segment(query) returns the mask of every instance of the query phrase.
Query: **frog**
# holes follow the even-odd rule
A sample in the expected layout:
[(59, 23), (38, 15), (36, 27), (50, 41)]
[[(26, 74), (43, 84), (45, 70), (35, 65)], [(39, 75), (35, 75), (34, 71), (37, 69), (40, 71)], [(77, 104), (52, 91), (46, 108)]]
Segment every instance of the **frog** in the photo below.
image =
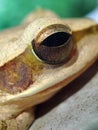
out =
[(0, 130), (28, 130), (35, 118), (35, 110), (37, 105), (48, 100), (64, 87), (65, 87), (71, 82), (78, 77), (90, 67), (98, 58), (98, 24), (94, 21), (90, 19), (84, 18), (61, 18), (51, 11), (45, 10), (39, 10), (32, 13), (28, 16), (26, 18), (21, 25), (0, 32)]

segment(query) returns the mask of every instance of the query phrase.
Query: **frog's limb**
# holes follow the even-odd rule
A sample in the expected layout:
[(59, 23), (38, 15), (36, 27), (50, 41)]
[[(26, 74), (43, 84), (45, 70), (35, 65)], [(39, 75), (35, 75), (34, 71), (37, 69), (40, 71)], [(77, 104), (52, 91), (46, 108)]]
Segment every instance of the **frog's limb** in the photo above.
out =
[(34, 108), (32, 108), (28, 109), (27, 111), (25, 111), (19, 115), (15, 118), (2, 121), (0, 121), (0, 130), (28, 130), (28, 129), (32, 123), (34, 119)]

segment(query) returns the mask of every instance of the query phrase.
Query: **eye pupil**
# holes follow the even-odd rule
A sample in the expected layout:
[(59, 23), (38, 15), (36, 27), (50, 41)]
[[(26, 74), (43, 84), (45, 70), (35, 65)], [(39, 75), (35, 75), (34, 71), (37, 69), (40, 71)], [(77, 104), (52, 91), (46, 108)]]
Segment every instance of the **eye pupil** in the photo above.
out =
[(69, 34), (65, 32), (59, 32), (55, 33), (46, 38), (42, 43), (42, 45), (44, 45), (50, 47), (55, 47), (60, 46), (67, 42), (70, 37), (70, 34)]
[(70, 29), (70, 28), (65, 25), (61, 24), (54, 24), (44, 29), (40, 32), (39, 33), (36, 38), (32, 41), (32, 45), (33, 51), (36, 57), (40, 60), (48, 64), (54, 65), (63, 63), (67, 62), (72, 53), (73, 48), (72, 35), (71, 35), (72, 33)]

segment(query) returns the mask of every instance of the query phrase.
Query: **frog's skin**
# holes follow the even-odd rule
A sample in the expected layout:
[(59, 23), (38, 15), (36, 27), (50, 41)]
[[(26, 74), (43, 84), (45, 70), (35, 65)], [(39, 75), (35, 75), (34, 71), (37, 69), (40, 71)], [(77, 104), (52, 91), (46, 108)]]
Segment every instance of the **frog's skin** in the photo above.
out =
[[(34, 119), (34, 106), (40, 103), (45, 101), (51, 97), (61, 89), (77, 77), (82, 73), (96, 61), (98, 57), (98, 25), (94, 21), (87, 19), (63, 19), (59, 20), (55, 15), (48, 11), (44, 12), (42, 11), (40, 15), (39, 15), (40, 11), (34, 14), (31, 14), (21, 26), (6, 30), (0, 33), (0, 130), (27, 130), (32, 123)], [(32, 52), (32, 48), (31, 44), (32, 40), (36, 37), (39, 32), (49, 25), (54, 24), (52, 23), (59, 24), (57, 23), (64, 24), (68, 24), (72, 31), (72, 35), (75, 46), (75, 51), (68, 62), (61, 65), (55, 65), (57, 66), (50, 65), (40, 61), (36, 57)], [(39, 18), (36, 20), (37, 15), (43, 18)]]

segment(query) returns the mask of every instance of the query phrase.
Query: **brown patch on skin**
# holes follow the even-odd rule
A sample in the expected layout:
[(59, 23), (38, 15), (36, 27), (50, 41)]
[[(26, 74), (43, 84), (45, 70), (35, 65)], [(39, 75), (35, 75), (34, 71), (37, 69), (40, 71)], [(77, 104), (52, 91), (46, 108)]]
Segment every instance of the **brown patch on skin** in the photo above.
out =
[(20, 55), (11, 61), (10, 61), (2, 67), (0, 69), (0, 90), (13, 94), (15, 94), (23, 91), (27, 89), (30, 85), (31, 84), (34, 82), (35, 78), (35, 76), (38, 76), (41, 71), (42, 69), (43, 71), (43, 65), (38, 61), (37, 60), (32, 53), (30, 49), (31, 48), (27, 48), (24, 53)]
[(0, 89), (3, 90), (7, 91), (9, 93), (15, 93), (20, 92), (26, 89), (27, 89), (28, 86), (33, 82), (32, 79), (32, 75), (31, 70), (27, 65), (22, 62), (18, 62), (17, 64), (17, 60), (13, 61), (12, 61), (8, 63), (0, 69)]

